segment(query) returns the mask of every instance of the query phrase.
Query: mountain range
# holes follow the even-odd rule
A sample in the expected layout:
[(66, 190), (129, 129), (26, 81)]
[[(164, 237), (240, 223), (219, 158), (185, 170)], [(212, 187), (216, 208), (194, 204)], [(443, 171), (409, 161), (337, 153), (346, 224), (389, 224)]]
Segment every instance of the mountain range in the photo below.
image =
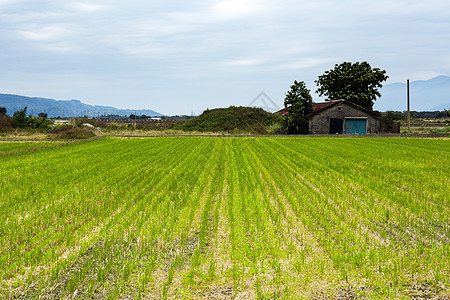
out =
[(59, 117), (71, 117), (88, 116), (113, 115), (128, 116), (132, 114), (152, 116), (158, 117), (163, 115), (152, 110), (143, 110), (119, 109), (109, 106), (89, 105), (77, 100), (57, 100), (45, 98), (30, 97), (7, 94), (0, 94), (0, 107), (6, 107), (8, 115), (12, 115), (16, 111), (20, 110), (27, 106), (27, 114), (35, 116), (42, 112), (47, 113), (50, 118)]
[[(431, 79), (415, 81), (410, 82), (410, 106), (412, 111), (441, 111), (444, 109), (450, 109), (450, 77), (442, 75)], [(382, 97), (377, 100), (374, 105), (374, 110), (383, 111), (391, 110), (396, 111), (407, 111), (407, 84), (406, 83), (396, 83), (384, 85), (380, 90)]]

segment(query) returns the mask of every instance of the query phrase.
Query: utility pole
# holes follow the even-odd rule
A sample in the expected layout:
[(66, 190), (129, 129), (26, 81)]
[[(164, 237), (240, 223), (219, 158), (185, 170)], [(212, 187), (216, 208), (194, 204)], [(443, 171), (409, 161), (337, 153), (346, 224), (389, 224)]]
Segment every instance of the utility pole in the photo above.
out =
[(410, 83), (408, 78), (407, 81), (407, 114), (408, 130), (408, 134), (412, 133), (411, 132), (410, 125)]

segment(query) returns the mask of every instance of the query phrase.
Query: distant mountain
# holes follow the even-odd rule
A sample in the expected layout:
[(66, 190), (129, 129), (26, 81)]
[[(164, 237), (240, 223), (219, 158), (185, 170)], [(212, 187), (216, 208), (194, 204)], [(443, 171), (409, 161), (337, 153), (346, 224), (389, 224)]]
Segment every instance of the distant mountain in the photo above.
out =
[[(425, 81), (423, 80), (410, 82), (410, 103), (412, 111), (433, 111), (446, 109), (450, 109), (450, 77), (442, 75)], [(385, 111), (389, 110), (400, 111), (407, 111), (407, 91), (406, 82), (404, 83), (399, 83), (387, 84), (380, 90), (382, 97), (377, 100), (374, 105), (374, 110)]]
[(28, 97), (16, 95), (4, 94), (0, 94), (0, 107), (6, 107), (8, 115), (12, 115), (16, 111), (27, 107), (27, 114), (32, 114), (35, 116), (42, 112), (46, 112), (50, 118), (61, 116), (59, 117), (74, 117), (87, 115), (89, 116), (112, 115), (128, 116), (132, 114), (152, 116), (161, 116), (163, 115), (152, 110), (142, 110), (120, 109), (108, 106), (96, 106), (85, 104), (78, 100), (57, 100), (44, 98)]

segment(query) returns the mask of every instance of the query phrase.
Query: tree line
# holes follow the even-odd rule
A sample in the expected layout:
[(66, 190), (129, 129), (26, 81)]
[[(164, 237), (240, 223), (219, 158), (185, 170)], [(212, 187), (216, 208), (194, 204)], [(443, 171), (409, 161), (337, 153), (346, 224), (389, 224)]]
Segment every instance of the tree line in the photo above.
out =
[(27, 107), (24, 108), (15, 112), (12, 117), (7, 115), (7, 109), (4, 107), (0, 107), (0, 131), (6, 131), (17, 128), (24, 129), (37, 129), (48, 130), (53, 125), (53, 121), (49, 120), (47, 113), (41, 113), (36, 117), (30, 116), (32, 115), (27, 116)]

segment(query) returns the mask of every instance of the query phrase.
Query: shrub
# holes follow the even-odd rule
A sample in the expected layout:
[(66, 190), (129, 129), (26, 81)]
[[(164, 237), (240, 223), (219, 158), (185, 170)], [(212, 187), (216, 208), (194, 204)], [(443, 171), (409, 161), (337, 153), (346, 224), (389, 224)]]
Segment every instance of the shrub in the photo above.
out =
[(277, 123), (274, 123), (268, 126), (267, 129), (267, 133), (270, 134), (283, 134), (285, 130), (285, 128), (281, 122)]
[(12, 119), (13, 119), (13, 126), (16, 128), (26, 128), (28, 125), (28, 121), (26, 115), (27, 107), (24, 108), (24, 109), (14, 112)]
[(53, 122), (52, 120), (39, 117), (28, 117), (27, 120), (27, 127), (28, 127), (32, 129), (40, 129), (46, 131), (50, 129), (53, 124)]
[(9, 132), (14, 130), (13, 125), (13, 123), (12, 118), (6, 115), (0, 115), (0, 132)]
[(50, 138), (59, 139), (85, 139), (95, 137), (96, 135), (92, 130), (84, 128), (80, 128), (71, 126), (66, 126), (66, 127), (59, 129), (50, 131), (49, 134), (50, 134)]

